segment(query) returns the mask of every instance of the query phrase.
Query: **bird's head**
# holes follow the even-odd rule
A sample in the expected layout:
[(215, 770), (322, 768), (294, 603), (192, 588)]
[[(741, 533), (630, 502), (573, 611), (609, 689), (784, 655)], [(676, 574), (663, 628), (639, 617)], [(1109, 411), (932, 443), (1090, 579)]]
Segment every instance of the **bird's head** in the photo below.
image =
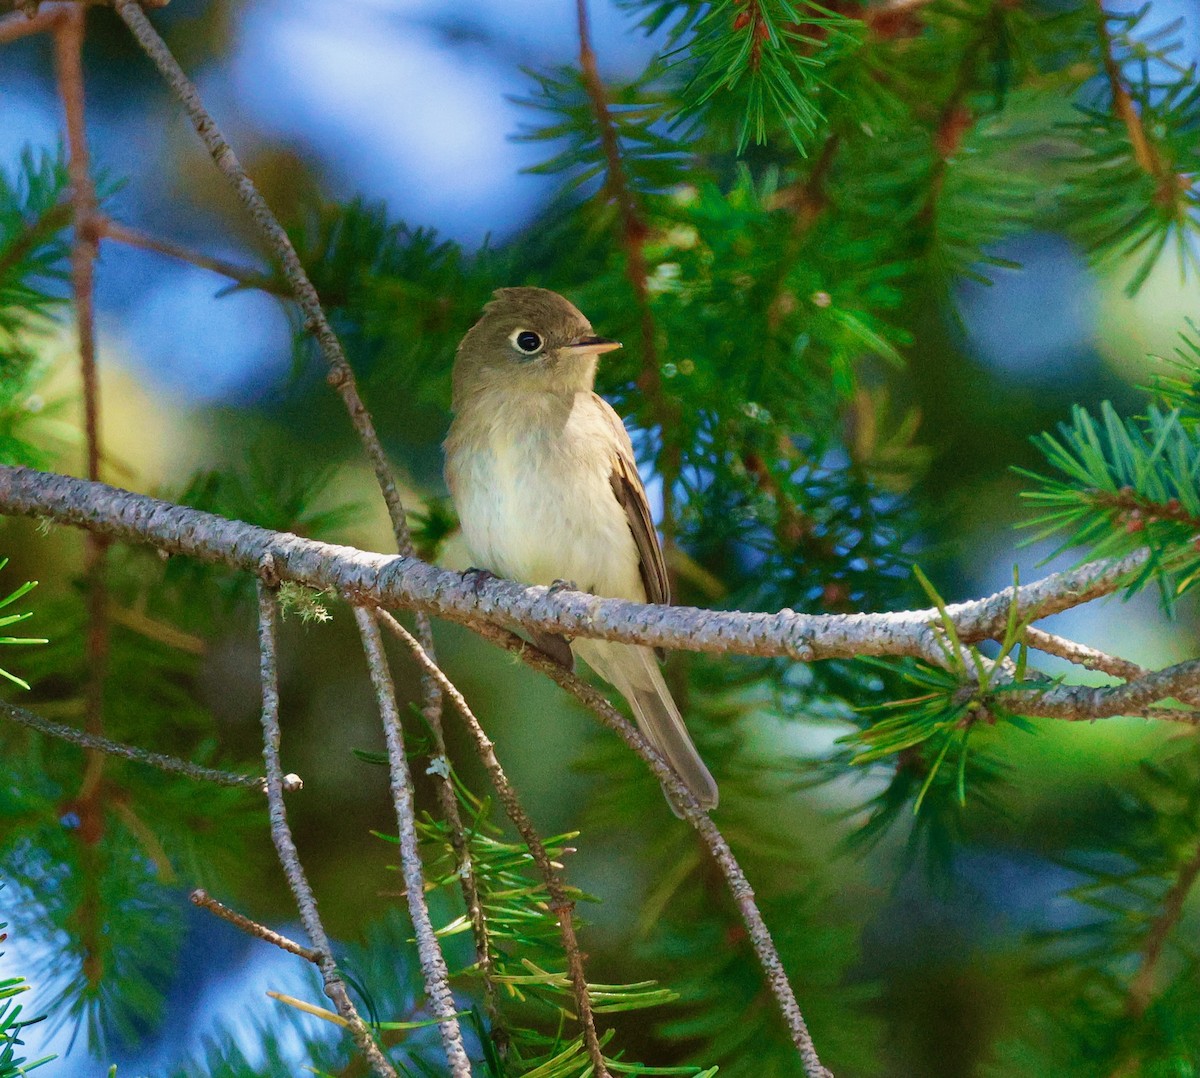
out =
[(477, 322), (460, 342), (454, 366), (454, 406), (457, 411), (472, 394), (501, 386), (529, 393), (554, 392), (568, 394), (591, 389), (598, 355), (620, 347), (618, 342), (596, 336), (589, 321), (572, 303), (553, 291), (531, 287), (498, 288)]

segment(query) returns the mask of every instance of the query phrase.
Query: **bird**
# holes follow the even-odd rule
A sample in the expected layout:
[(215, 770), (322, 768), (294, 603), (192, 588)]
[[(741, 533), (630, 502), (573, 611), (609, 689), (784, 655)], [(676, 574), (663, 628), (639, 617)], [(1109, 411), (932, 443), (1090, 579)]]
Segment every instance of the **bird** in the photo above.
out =
[[(596, 335), (590, 322), (571, 302), (554, 291), (533, 287), (500, 287), (458, 345), (452, 372), (452, 421), (444, 446), (446, 480), (475, 569), (527, 584), (574, 587), (602, 597), (663, 604), (670, 603), (669, 577), (628, 432), (616, 411), (593, 390), (599, 357), (621, 344)], [(643, 735), (667, 762), (703, 809), (713, 809), (718, 803), (717, 785), (694, 745), (650, 646), (530, 632), (534, 644), (570, 669), (576, 655), (627, 699)], [(677, 816), (681, 809), (664, 790)]]

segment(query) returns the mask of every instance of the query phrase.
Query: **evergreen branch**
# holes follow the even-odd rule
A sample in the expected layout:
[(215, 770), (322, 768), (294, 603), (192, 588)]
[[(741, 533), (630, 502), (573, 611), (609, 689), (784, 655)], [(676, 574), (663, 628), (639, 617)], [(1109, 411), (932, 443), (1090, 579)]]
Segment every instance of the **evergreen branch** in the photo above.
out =
[(593, 110), (607, 167), (604, 186), (617, 204), (621, 224), (620, 238), (626, 257), (626, 275), (633, 289), (639, 310), (642, 368), (637, 385), (651, 405), (651, 411), (661, 431), (661, 449), (657, 463), (663, 486), (663, 506), (661, 527), (668, 556), (676, 538), (674, 490), (682, 466), (679, 448), (670, 444), (668, 433), (675, 425), (678, 410), (666, 399), (657, 353), (655, 324), (650, 304), (649, 281), (645, 250), (648, 231), (625, 173), (619, 142), (592, 46), (586, 0), (576, 0), (580, 68), (583, 83)]
[(161, 254), (197, 266), (234, 281), (240, 285), (290, 299), (293, 294), (272, 275), (199, 252), (176, 242), (118, 222), (102, 214), (97, 220), (97, 228), (100, 237), (132, 247)]
[(375, 614), (363, 606), (354, 606), (354, 612), (384, 728), (389, 763), (391, 792), (396, 811), (401, 865), (410, 916), (414, 927), (419, 958), (430, 1007), (437, 1018), (450, 1073), (455, 1078), (470, 1078), (471, 1068), (463, 1043), (445, 960), (431, 920), (425, 896), (425, 883), (416, 833), (414, 797), (395, 692)]
[(71, 208), (69, 203), (63, 202), (54, 205), (32, 222), (0, 252), (0, 280), (11, 269), (19, 264), (46, 239), (64, 227), (71, 219)]
[(1090, 646), (1064, 638), (1031, 625), (1024, 630), (1024, 643), (1044, 653), (1056, 656), (1088, 669), (1101, 672), (1128, 681), (1145, 676), (1149, 671), (1140, 665), (1116, 656), (1112, 656)]
[(597, 1078), (609, 1075), (595, 1025), (582, 954), (575, 933), (573, 918), (574, 904), (546, 849), (545, 844), (523, 807), (496, 754), (494, 746), (463, 696), (413, 636), (388, 611), (378, 610), (377, 617), (389, 630), (406, 644), (425, 673), (437, 680), (464, 721), (507, 814), (528, 848), (545, 884), (551, 907), (558, 921), (572, 989), (585, 1044)]
[[(805, 614), (786, 609), (773, 614), (649, 605), (496, 579), (476, 580), (409, 558), (377, 554), (272, 531), (105, 485), (57, 474), (0, 465), (0, 514), (39, 517), (100, 532), (115, 540), (150, 545), (162, 551), (225, 564), (273, 582), (291, 580), (318, 591), (329, 588), (390, 608), (411, 608), (470, 625), (504, 622), (568, 635), (714, 653), (789, 657), (803, 662), (863, 655), (921, 657), (939, 665), (945, 659), (938, 645), (938, 609), (848, 614)], [(1148, 551), (1140, 548), (1117, 558), (1092, 561), (980, 599), (945, 606), (962, 643), (974, 643), (1004, 632), (1010, 616), (1026, 621), (1049, 616), (1119, 590), (1147, 565)]]
[(593, 686), (511, 632), (499, 626), (489, 625), (476, 630), (485, 638), (517, 655), (528, 665), (548, 676), (590, 710), (604, 726), (613, 731), (643, 760), (670, 795), (670, 799), (698, 834), (722, 873), (745, 924), (748, 935), (800, 1058), (805, 1078), (832, 1078), (821, 1063), (777, 949), (756, 902), (754, 892), (725, 838), (679, 777), (635, 727)]
[[(261, 791), (265, 789), (265, 780), (262, 776), (245, 775), (206, 767), (172, 756), (121, 743), (71, 726), (51, 721), (24, 709), (0, 700), (0, 714), (12, 721), (44, 735), (74, 744), (89, 750), (138, 762), (169, 773), (179, 774), (199, 781), (210, 782), (224, 786), (253, 788)], [(284, 790), (290, 792), (301, 789), (303, 783), (298, 776), (291, 774), (284, 777)]]
[(1096, 25), (1102, 62), (1111, 92), (1113, 107), (1126, 129), (1136, 162), (1141, 169), (1161, 184), (1164, 180), (1165, 168), (1162, 160), (1150, 140), (1124, 80), (1114, 53), (1112, 38), (1108, 28), (1108, 15), (1103, 6), (1103, 0), (1092, 0), (1096, 13)]
[(287, 820), (284, 799), (285, 782), (280, 761), (280, 731), (276, 633), (277, 601), (273, 588), (259, 582), (258, 588), (258, 631), (262, 693), (262, 717), (266, 779), (271, 835), (282, 867), (297, 904), (302, 923), (317, 954), (326, 994), (346, 1023), (352, 1038), (378, 1078), (398, 1078), (396, 1070), (383, 1054), (350, 998), (335, 961), (328, 937), (317, 909), (315, 897), (303, 869)]
[[(1075, 721), (1126, 715), (1168, 698), (1185, 699), (1200, 689), (1200, 659), (1192, 659), (1137, 678), (1119, 686), (1061, 686), (1047, 689), (1017, 688), (998, 688), (993, 699), (1007, 711), (1020, 715), (1057, 718)], [(1173, 712), (1165, 710), (1160, 714), (1165, 717), (1178, 715), (1183, 722), (1200, 723), (1200, 716), (1190, 712)]]
[(16, 11), (0, 18), (0, 47), (30, 35), (56, 30), (60, 21), (66, 13), (66, 9), (58, 5), (44, 5), (41, 9), (32, 12)]
[(1185, 902), (1200, 873), (1200, 844), (1182, 865), (1163, 899), (1160, 910), (1152, 922), (1140, 949), (1140, 964), (1129, 982), (1126, 1009), (1127, 1016), (1135, 1020), (1141, 1018), (1150, 1004), (1156, 969), (1168, 936), (1180, 920)]
[(302, 945), (228, 907), (208, 894), (204, 889), (197, 889), (190, 892), (189, 899), (193, 904), (207, 910), (250, 935), (263, 940), (319, 966), (321, 957), (320, 953)]

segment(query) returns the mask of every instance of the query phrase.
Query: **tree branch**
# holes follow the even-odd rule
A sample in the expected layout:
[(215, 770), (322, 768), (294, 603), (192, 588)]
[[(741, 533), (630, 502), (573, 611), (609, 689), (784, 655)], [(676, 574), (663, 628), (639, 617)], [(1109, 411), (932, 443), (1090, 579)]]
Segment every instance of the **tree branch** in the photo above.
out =
[(1141, 949), (1139, 966), (1130, 981), (1127, 1000), (1127, 1014), (1134, 1019), (1140, 1019), (1147, 1009), (1151, 1000), (1156, 970), (1167, 939), (1181, 917), (1185, 902), (1200, 873), (1200, 845), (1180, 867), (1174, 881), (1164, 897), (1161, 910), (1152, 922)]
[(1164, 179), (1164, 167), (1162, 161), (1149, 139), (1145, 127), (1126, 86), (1118, 63), (1114, 55), (1111, 35), (1108, 29), (1108, 15), (1103, 6), (1102, 0), (1093, 0), (1102, 63), (1109, 85), (1114, 109), (1126, 128), (1135, 159), (1139, 167), (1161, 184)]
[(415, 825), (415, 807), (400, 718), (393, 684), (374, 613), (361, 606), (355, 606), (354, 611), (382, 719), (389, 758), (391, 792), (396, 811), (401, 865), (409, 911), (414, 927), (420, 964), (431, 1009), (439, 1021), (439, 1027), (451, 1074), (456, 1078), (470, 1078), (471, 1067), (463, 1045), (453, 997), (448, 982), (448, 972), (424, 896), (424, 879)]
[[(100, 532), (115, 540), (147, 544), (165, 552), (228, 565), (272, 581), (291, 580), (317, 590), (331, 588), (389, 608), (411, 608), (473, 626), (483, 622), (507, 622), (551, 632), (685, 650), (793, 658), (800, 661), (860, 656), (915, 656), (940, 664), (945, 659), (936, 642), (940, 614), (936, 609), (829, 615), (803, 614), (786, 609), (772, 614), (647, 605), (501, 580), (474, 581), (411, 558), (382, 555), (278, 533), (105, 485), (30, 469), (0, 466), (0, 513), (39, 517)], [(977, 600), (950, 604), (946, 609), (963, 643), (979, 642), (1003, 632), (1014, 604), (1018, 619), (1045, 617), (1118, 590), (1146, 562), (1145, 550), (1122, 558), (1094, 561)]]
[(66, 11), (58, 6), (48, 6), (30, 15), (18, 10), (0, 18), (0, 46), (34, 34), (55, 30)]
[(378, 1078), (398, 1078), (396, 1070), (383, 1054), (350, 998), (333, 956), (329, 940), (317, 910), (316, 900), (303, 869), (287, 820), (283, 795), (285, 786), (280, 760), (280, 732), (276, 634), (277, 600), (273, 589), (260, 582), (258, 588), (260, 671), (262, 690), (262, 719), (269, 814), (272, 839), (297, 905), (306, 932), (317, 954), (326, 994), (342, 1017), (357, 1046)]
[(598, 690), (514, 634), (498, 626), (488, 625), (476, 629), (485, 638), (516, 654), (528, 665), (547, 675), (597, 716), (603, 725), (612, 730), (648, 765), (656, 777), (670, 793), (670, 799), (696, 831), (721, 871), (746, 926), (748, 935), (799, 1055), (806, 1078), (831, 1078), (820, 1061), (776, 947), (756, 903), (754, 892), (723, 835), (671, 768), (634, 727)]
[(96, 221), (100, 238), (186, 262), (237, 282), (241, 285), (291, 299), (293, 294), (283, 287), (279, 281), (270, 274), (198, 252), (176, 242), (121, 223), (101, 214)]
[(204, 889), (197, 889), (190, 892), (189, 899), (194, 905), (206, 909), (250, 935), (263, 940), (319, 966), (321, 957), (320, 953), (302, 945), (228, 907), (212, 897)]
[(564, 882), (552, 862), (541, 838), (524, 809), (495, 752), (494, 746), (463, 696), (412, 635), (389, 612), (379, 609), (376, 614), (383, 625), (406, 644), (424, 671), (437, 680), (462, 718), (475, 743), (481, 760), (488, 771), (504, 809), (528, 848), (545, 884), (551, 907), (558, 918), (563, 945), (585, 1044), (597, 1078), (608, 1078), (608, 1072), (595, 1027), (592, 1005), (581, 952), (576, 938), (573, 920), (574, 903), (568, 896)]
[[(197, 780), (232, 787), (244, 787), (265, 790), (265, 779), (260, 776), (245, 775), (206, 767), (172, 756), (117, 742), (102, 736), (95, 735), (68, 725), (53, 722), (24, 709), (0, 700), (0, 714), (11, 721), (44, 735), (74, 744), (83, 748), (138, 762), (169, 773), (178, 774)], [(301, 789), (303, 784), (299, 776), (288, 774), (283, 779), (285, 791), (290, 792)]]
[[(994, 698), (1008, 710), (1022, 715), (1058, 718), (1075, 721), (1095, 719), (1135, 713), (1158, 701), (1170, 698), (1181, 699), (1200, 688), (1200, 659), (1192, 659), (1130, 681), (1121, 686), (1062, 686), (1045, 689), (998, 689)], [(1200, 717), (1188, 712), (1182, 712), (1183, 719), (1195, 723)]]

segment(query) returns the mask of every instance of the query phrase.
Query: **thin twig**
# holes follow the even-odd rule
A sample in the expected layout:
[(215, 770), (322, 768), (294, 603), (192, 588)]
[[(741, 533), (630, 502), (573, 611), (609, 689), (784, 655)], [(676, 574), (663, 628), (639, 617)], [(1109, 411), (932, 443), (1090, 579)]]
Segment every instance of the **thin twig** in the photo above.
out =
[(16, 10), (0, 19), (0, 45), (5, 45), (31, 35), (55, 30), (65, 13), (61, 7), (48, 5), (31, 15)]
[(436, 679), (464, 721), (507, 814), (528, 848), (546, 886), (551, 908), (557, 916), (584, 1041), (597, 1078), (606, 1078), (608, 1071), (595, 1026), (593, 1011), (582, 955), (575, 933), (573, 921), (574, 902), (569, 898), (564, 881), (554, 866), (541, 838), (523, 807), (496, 754), (494, 746), (463, 696), (416, 639), (388, 611), (376, 610), (377, 616), (384, 626), (405, 643), (427, 675)]
[(1050, 633), (1034, 626), (1030, 626), (1025, 629), (1024, 640), (1029, 646), (1041, 651), (1064, 659), (1082, 667), (1128, 681), (1145, 676), (1149, 671), (1140, 665), (1116, 656), (1112, 656), (1092, 647)]
[[(443, 766), (430, 767), (440, 807), (447, 824), (461, 890), (471, 926), (476, 961), (483, 984), (484, 1006), (488, 1016), (489, 1034), (502, 1058), (508, 1053), (509, 1038), (498, 1002), (487, 916), (480, 898), (479, 885), (459, 807), (458, 798), (451, 775), (442, 719), (442, 681), (422, 663), (420, 678), (422, 687), (422, 714), (433, 736), (433, 762), (440, 760)], [(432, 630), (427, 614), (417, 615), (418, 632), (430, 645), (418, 644), (434, 670), (440, 672), (432, 648)]]
[(1102, 0), (1093, 0), (1102, 63), (1108, 80), (1114, 109), (1125, 126), (1137, 164), (1147, 174), (1162, 183), (1164, 178), (1164, 167), (1161, 159), (1148, 137), (1145, 127), (1123, 79), (1119, 65), (1114, 55), (1112, 39), (1108, 27), (1108, 15), (1103, 6)]
[[(149, 751), (140, 747), (125, 744), (66, 725), (48, 720), (25, 709), (0, 701), (0, 714), (11, 721), (44, 735), (77, 745), (83, 748), (141, 763), (168, 773), (179, 774), (196, 780), (224, 786), (253, 788), (261, 791), (265, 789), (265, 780), (262, 776), (244, 775), (199, 765), (170, 755)], [(297, 775), (286, 775), (284, 779), (284, 789), (290, 792), (301, 789), (303, 784)]]
[[(1057, 686), (1045, 689), (1036, 688), (1000, 689), (995, 693), (995, 700), (1007, 710), (1020, 715), (1048, 717), (1077, 721), (1127, 715), (1164, 699), (1183, 699), (1200, 688), (1200, 659), (1192, 659), (1145, 675), (1118, 686)], [(1184, 721), (1195, 723), (1194, 713), (1183, 711), (1178, 713)], [(1162, 709), (1161, 717), (1173, 716), (1169, 710)]]
[(830, 1073), (821, 1063), (775, 944), (756, 904), (753, 890), (724, 837), (705, 811), (672, 769), (622, 714), (595, 688), (514, 634), (496, 625), (478, 628), (479, 634), (517, 655), (527, 664), (545, 674), (574, 696), (598, 717), (603, 725), (612, 730), (645, 762), (670, 795), (670, 799), (696, 831), (720, 869), (746, 926), (748, 935), (799, 1055), (806, 1078), (829, 1078)]
[(391, 794), (396, 809), (401, 866), (409, 910), (415, 933), (420, 964), (431, 1010), (437, 1019), (451, 1074), (456, 1078), (469, 1078), (472, 1069), (463, 1044), (454, 1001), (448, 982), (448, 972), (423, 893), (425, 884), (415, 824), (415, 804), (394, 688), (377, 622), (372, 611), (356, 605), (354, 610), (378, 703), (389, 757)]
[[(71, 252), (71, 279), (76, 316), (83, 401), (87, 476), (92, 482), (100, 479), (99, 387), (96, 360), (94, 304), (94, 263), (98, 253), (94, 225), (97, 202), (90, 171), (90, 159), (86, 133), (82, 51), (85, 31), (86, 9), (81, 5), (62, 10), (53, 32), (58, 89), (66, 120), (71, 201), (73, 212), (73, 238)], [(103, 732), (103, 700), (108, 654), (108, 633), (106, 573), (107, 538), (90, 533), (85, 540), (84, 569), (87, 617), (85, 644), (86, 681), (84, 691), (86, 729), (98, 736)], [(104, 757), (96, 752), (90, 756), (85, 788), (92, 792), (98, 790)], [(89, 811), (96, 809), (91, 796), (83, 797)]]
[(1200, 873), (1200, 846), (1197, 846), (1189, 858), (1181, 865), (1174, 881), (1164, 897), (1160, 911), (1151, 924), (1141, 948), (1139, 965), (1129, 983), (1127, 999), (1127, 1015), (1136, 1020), (1143, 1016), (1151, 1000), (1156, 970), (1168, 937), (1180, 919), (1187, 898)]
[(97, 230), (101, 239), (107, 239), (132, 247), (156, 253), (182, 261), (210, 271), (247, 287), (290, 298), (292, 294), (275, 278), (269, 274), (199, 252), (176, 242), (124, 224), (105, 216), (100, 216), (97, 221)]
[(345, 1021), (355, 1043), (378, 1078), (398, 1078), (396, 1070), (383, 1054), (367, 1025), (358, 1014), (336, 965), (328, 937), (318, 912), (315, 897), (303, 869), (287, 820), (284, 799), (284, 778), (280, 761), (280, 730), (276, 635), (277, 599), (274, 590), (260, 582), (258, 586), (260, 673), (262, 688), (262, 718), (268, 801), (271, 835), (282, 867), (296, 902), (304, 928), (318, 956), (318, 964), (323, 977), (325, 993)]
[(189, 899), (194, 905), (206, 909), (250, 935), (263, 940), (319, 966), (321, 958), (319, 951), (304, 946), (230, 908), (211, 896), (204, 889), (197, 889), (190, 892)]
[[(937, 643), (942, 614), (934, 608), (892, 612), (819, 615), (793, 612), (759, 613), (650, 605), (495, 579), (467, 579), (416, 559), (376, 554), (279, 533), (120, 489), (54, 473), (0, 465), (0, 514), (32, 516), (101, 532), (117, 541), (148, 544), (168, 554), (182, 554), (244, 570), (272, 581), (291, 580), (317, 590), (330, 588), (391, 609), (415, 609), (473, 626), (488, 622), (514, 624), (565, 635), (714, 653), (788, 657), (801, 661), (860, 656), (913, 656), (944, 662)], [(1145, 564), (1148, 553), (1142, 549), (1122, 558), (1097, 560), (977, 599), (949, 604), (945, 610), (963, 643), (973, 643), (1002, 634), (1012, 615), (1024, 621), (1067, 610), (1121, 589)]]

